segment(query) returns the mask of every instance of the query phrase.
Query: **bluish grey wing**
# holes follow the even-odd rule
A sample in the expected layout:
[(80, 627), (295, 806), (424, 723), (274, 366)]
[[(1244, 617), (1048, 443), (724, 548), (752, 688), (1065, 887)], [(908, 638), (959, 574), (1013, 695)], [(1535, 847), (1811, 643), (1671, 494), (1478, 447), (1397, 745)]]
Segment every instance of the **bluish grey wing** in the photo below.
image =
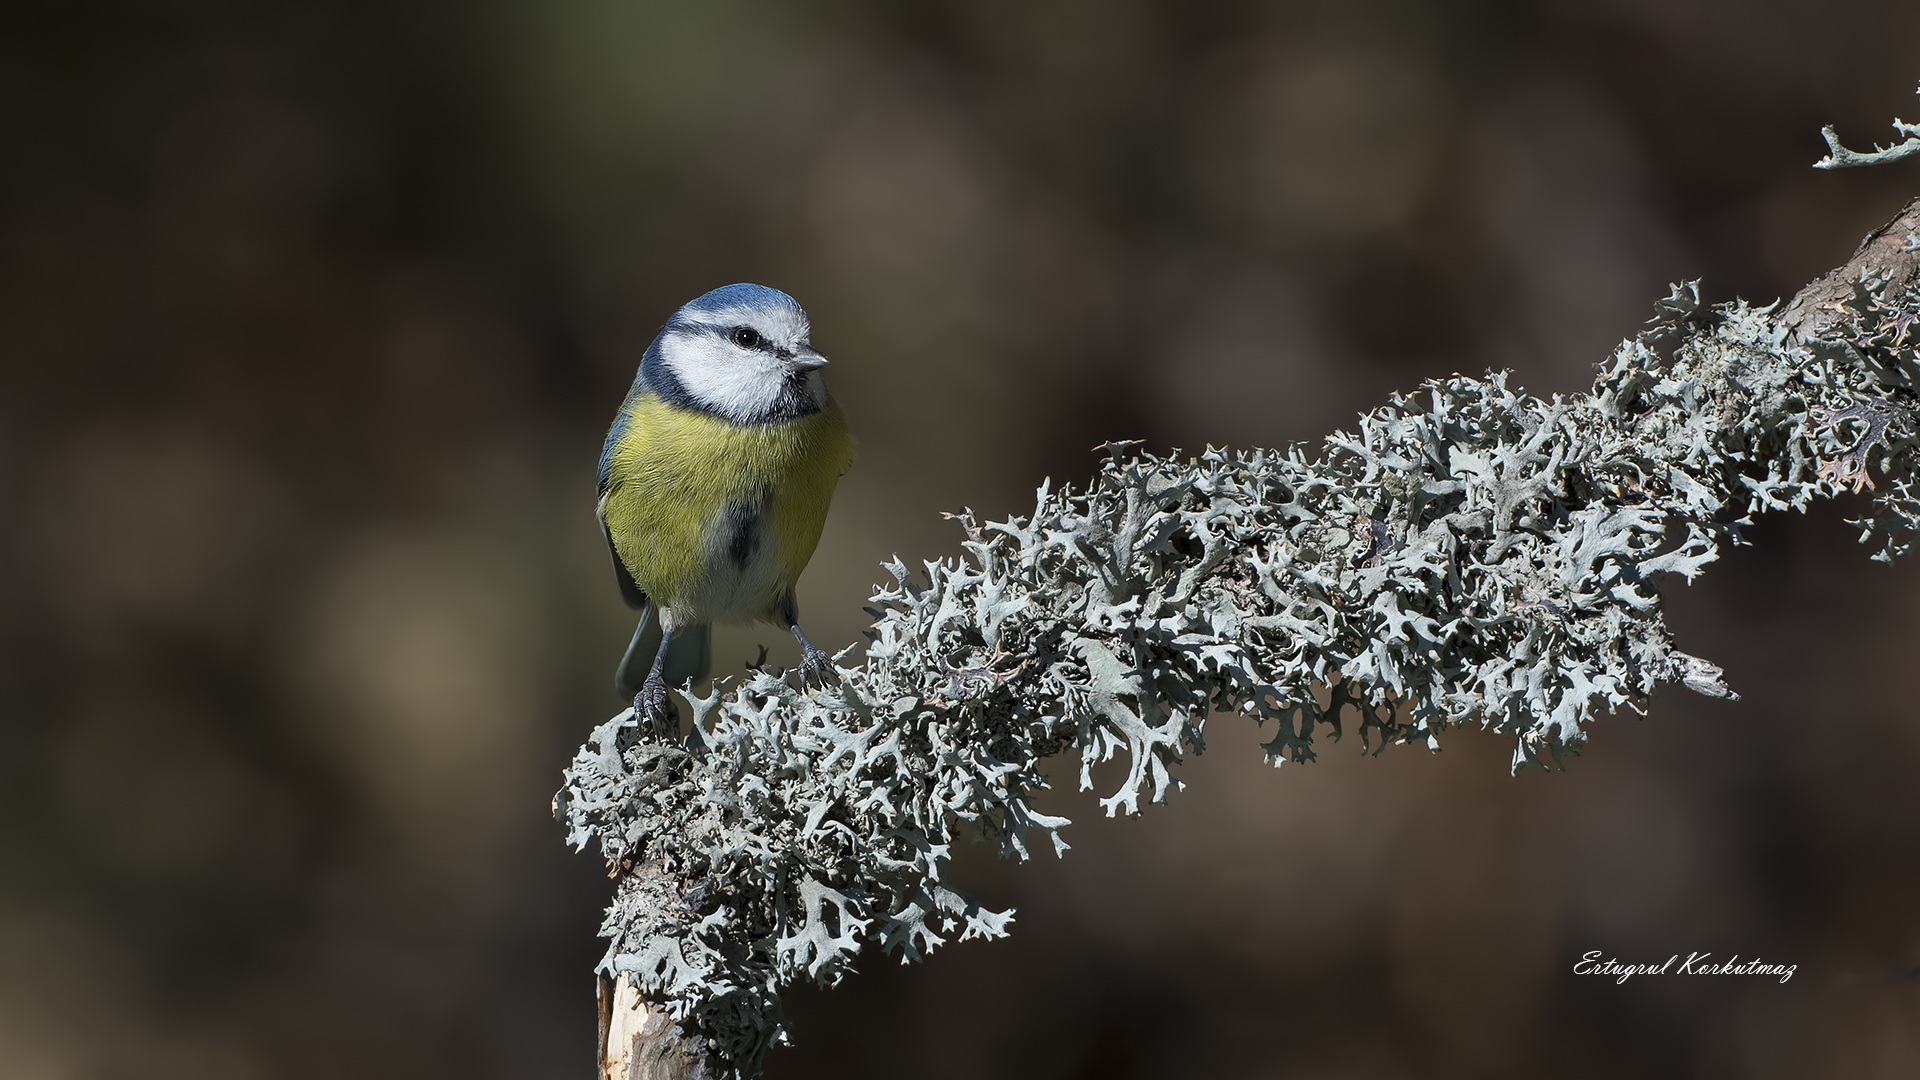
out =
[[(647, 392), (641, 380), (637, 375), (635, 381), (630, 388), (607, 433), (598, 463), (597, 497), (604, 498), (609, 487), (611, 470), (618, 443), (632, 421), (631, 413), (635, 398)], [(654, 350), (650, 347), (649, 354)]]
[(647, 602), (647, 598), (622, 561), (603, 519), (601, 526), (615, 572), (622, 598), (630, 608), (641, 609)]
[[(610, 484), (610, 474), (617, 444), (630, 422), (630, 405), (634, 396), (642, 391), (637, 379), (607, 433), (598, 464), (597, 497), (603, 504)], [(615, 571), (622, 597), (629, 607), (639, 609), (646, 603), (647, 598), (623, 563), (613, 542), (605, 521), (602, 517), (600, 523)]]

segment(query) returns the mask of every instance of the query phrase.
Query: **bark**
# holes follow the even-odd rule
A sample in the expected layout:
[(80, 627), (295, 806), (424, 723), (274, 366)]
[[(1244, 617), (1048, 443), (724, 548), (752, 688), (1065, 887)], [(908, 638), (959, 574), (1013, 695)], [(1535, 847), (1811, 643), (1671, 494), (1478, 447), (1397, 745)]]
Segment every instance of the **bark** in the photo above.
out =
[(687, 1036), (662, 1008), (646, 1001), (632, 981), (624, 977), (614, 979), (603, 974), (598, 977), (599, 1053), (597, 1080), (715, 1080), (729, 1074), (696, 1037)]
[(1911, 283), (1920, 272), (1920, 246), (1908, 251), (1910, 238), (1920, 235), (1920, 198), (1914, 198), (1896, 217), (1867, 236), (1847, 263), (1820, 276), (1801, 290), (1781, 313), (1778, 322), (1798, 342), (1808, 341), (1839, 314), (1838, 304), (1853, 295), (1853, 287), (1864, 272), (1877, 276), (1887, 275), (1897, 284)]

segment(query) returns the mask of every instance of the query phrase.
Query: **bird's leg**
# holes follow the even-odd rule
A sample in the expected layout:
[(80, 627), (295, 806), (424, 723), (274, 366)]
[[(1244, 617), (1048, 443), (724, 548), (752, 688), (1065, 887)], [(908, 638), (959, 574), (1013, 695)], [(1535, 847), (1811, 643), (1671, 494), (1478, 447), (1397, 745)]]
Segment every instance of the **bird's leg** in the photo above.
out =
[(800, 665), (800, 672), (803, 687), (810, 682), (816, 682), (823, 688), (839, 684), (839, 677), (832, 664), (831, 659), (825, 652), (815, 647), (806, 637), (795, 621), (788, 627), (802, 647), (803, 655)]
[(678, 716), (668, 696), (663, 671), (669, 648), (674, 636), (674, 630), (663, 625), (662, 640), (649, 673), (634, 701), (634, 717), (642, 726), (642, 732), (649, 732), (658, 739), (667, 740), (678, 735)]
[(803, 689), (810, 682), (816, 683), (823, 688), (839, 684), (839, 678), (828, 655), (810, 642), (800, 628), (797, 621), (797, 600), (792, 594), (787, 594), (776, 609), (780, 622), (785, 624), (801, 645), (803, 654), (799, 669)]

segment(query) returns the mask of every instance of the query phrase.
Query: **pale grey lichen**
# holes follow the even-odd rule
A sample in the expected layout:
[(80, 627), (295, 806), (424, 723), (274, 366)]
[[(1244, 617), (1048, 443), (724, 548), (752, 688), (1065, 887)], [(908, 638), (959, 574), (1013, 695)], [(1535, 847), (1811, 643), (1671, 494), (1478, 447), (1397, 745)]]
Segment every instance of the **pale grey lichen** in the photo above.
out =
[(1904, 123), (1896, 117), (1892, 123), (1897, 135), (1906, 137), (1903, 141), (1887, 147), (1875, 146), (1874, 151), (1863, 153), (1852, 151), (1843, 146), (1834, 127), (1830, 125), (1822, 127), (1821, 133), (1829, 148), (1829, 153), (1814, 164), (1814, 168), (1825, 169), (1856, 167), (1891, 163), (1920, 153), (1920, 125)]
[(1003, 936), (1012, 914), (985, 909), (951, 879), (957, 824), (1022, 860), (1037, 846), (1063, 853), (1065, 819), (1036, 809), (1045, 758), (1074, 752), (1085, 789), (1096, 763), (1123, 756), (1126, 776), (1099, 800), (1108, 815), (1164, 800), (1211, 714), (1243, 714), (1274, 729), (1264, 748), (1273, 763), (1312, 760), (1322, 728), (1338, 735), (1350, 711), (1367, 751), (1408, 742), (1434, 747), (1445, 728), (1473, 723), (1511, 737), (1513, 768), (1555, 765), (1584, 746), (1593, 720), (1623, 707), (1640, 710), (1663, 682), (1730, 697), (1717, 666), (1675, 650), (1662, 613), (1661, 582), (1692, 579), (1763, 510), (1805, 510), (1815, 497), (1884, 480), (1864, 529), (1886, 538), (1879, 558), (1909, 550), (1920, 523), (1920, 495), (1913, 488), (1920, 295), (1866, 280), (1830, 329), (1803, 346), (1747, 304), (1704, 309), (1694, 286), (1674, 287), (1647, 331), (1617, 348), (1589, 394), (1539, 399), (1509, 386), (1506, 375), (1438, 379), (1370, 414), (1322, 447), (1164, 458), (1116, 443), (1089, 488), (1039, 492), (1033, 514), (985, 525), (962, 513), (964, 555), (911, 569), (897, 561), (875, 596), (869, 642), (836, 691), (803, 692), (768, 671), (690, 701), (693, 725), (684, 746), (643, 742), (628, 713), (601, 725), (574, 761), (555, 804), (576, 848), (596, 839), (619, 878), (602, 971), (633, 978), (743, 1073), (782, 1032), (777, 989), (800, 977), (833, 984), (868, 946), (910, 961), (952, 938)]

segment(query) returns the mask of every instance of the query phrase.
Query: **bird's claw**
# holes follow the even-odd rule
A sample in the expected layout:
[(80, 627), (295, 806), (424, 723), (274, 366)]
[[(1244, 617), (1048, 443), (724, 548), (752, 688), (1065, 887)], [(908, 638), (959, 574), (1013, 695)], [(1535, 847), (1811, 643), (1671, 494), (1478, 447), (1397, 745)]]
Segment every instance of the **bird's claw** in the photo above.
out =
[(657, 672), (648, 676), (634, 701), (634, 716), (641, 726), (643, 732), (662, 740), (672, 739), (678, 735), (678, 716), (667, 690), (664, 680)]
[(822, 650), (808, 646), (804, 651), (799, 670), (802, 687), (815, 686), (825, 689), (839, 685), (840, 677), (832, 662), (832, 658)]

